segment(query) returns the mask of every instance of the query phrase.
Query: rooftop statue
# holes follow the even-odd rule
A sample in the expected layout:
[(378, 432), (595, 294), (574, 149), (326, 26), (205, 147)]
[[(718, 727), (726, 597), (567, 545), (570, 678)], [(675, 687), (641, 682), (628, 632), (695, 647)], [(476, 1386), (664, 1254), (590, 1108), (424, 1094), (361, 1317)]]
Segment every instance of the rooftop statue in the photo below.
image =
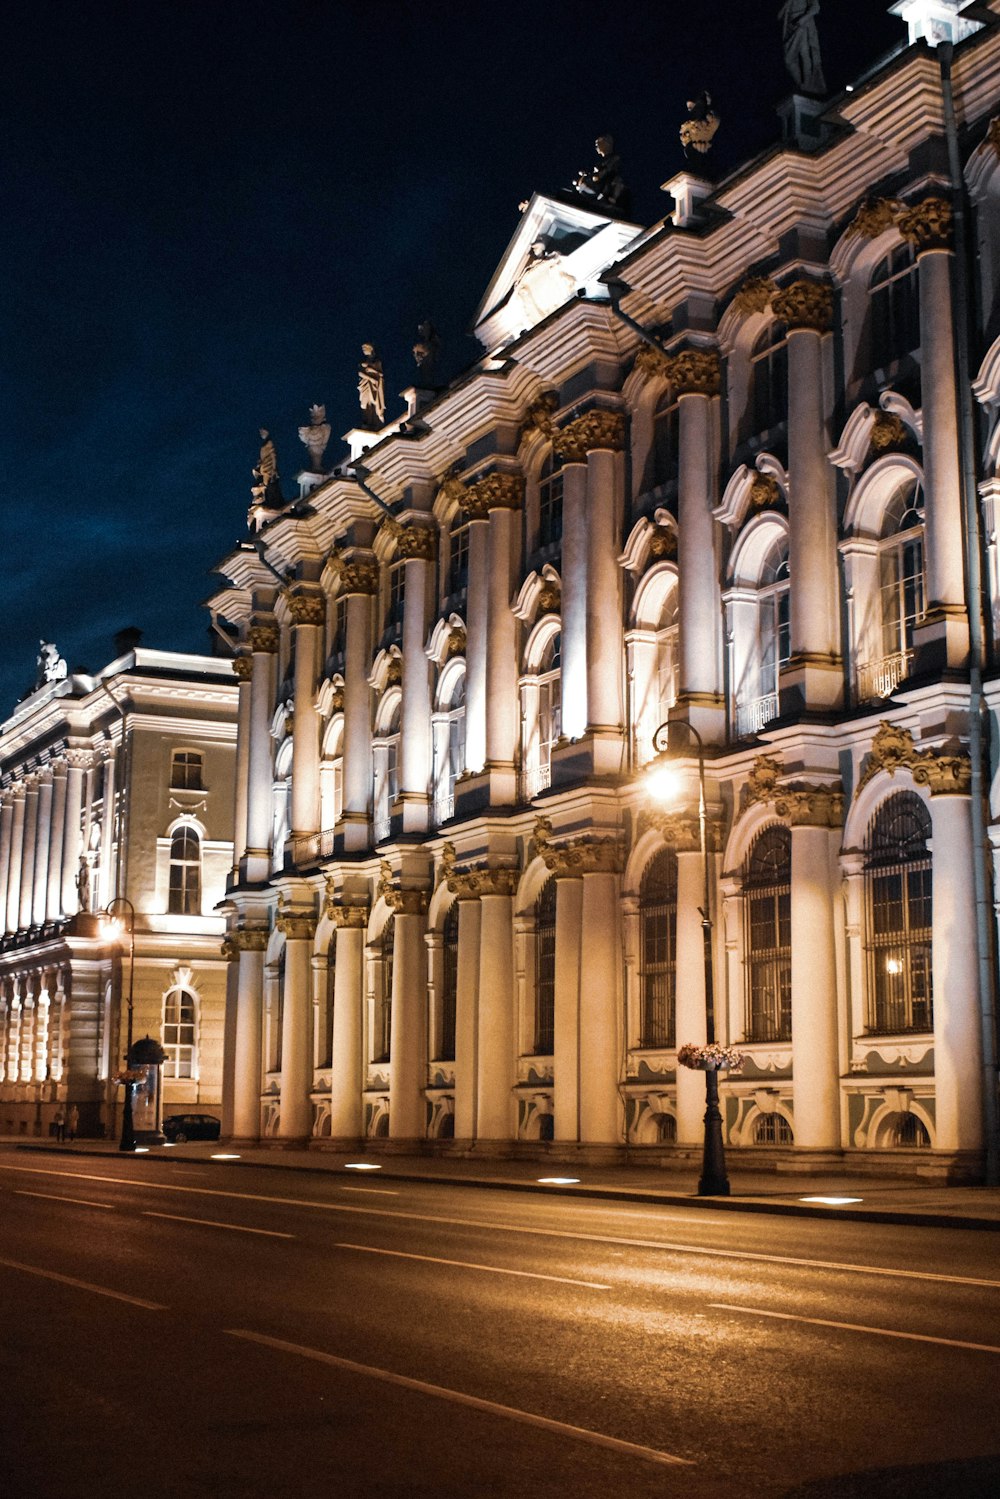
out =
[(779, 13), (783, 29), (784, 60), (798, 90), (806, 94), (822, 96), (827, 92), (822, 68), (816, 18), (820, 9), (819, 0), (786, 0)]
[(251, 489), (252, 501), (248, 514), (248, 526), (259, 531), (264, 521), (280, 511), (284, 504), (277, 468), (276, 450), (267, 430), (262, 428), (260, 432), (262, 443), (257, 466), (251, 471), (255, 482)]
[(436, 368), (441, 342), (436, 330), (428, 319), (418, 325), (417, 338), (413, 346), (413, 355), (417, 365), (417, 384), (424, 388), (433, 388), (436, 383), (437, 372)]
[(40, 641), (40, 649), (37, 659), (36, 689), (53, 682), (64, 680), (68, 674), (68, 669), (66, 660), (60, 656), (56, 644)]
[(721, 122), (719, 116), (712, 107), (711, 96), (706, 90), (687, 100), (688, 115), (682, 123), (679, 132), (686, 158), (689, 162), (697, 163), (700, 170), (705, 169), (714, 138)]
[(620, 157), (615, 153), (613, 138), (609, 135), (601, 135), (596, 141), (597, 162), (589, 172), (580, 171), (573, 182), (573, 190), (578, 196), (627, 211), (628, 205), (628, 193), (620, 173)]
[(363, 425), (378, 431), (384, 423), (385, 407), (384, 377), (382, 363), (373, 346), (366, 342), (362, 347), (362, 359), (359, 366), (358, 377), (358, 389)]
[(323, 457), (331, 435), (331, 426), (327, 423), (325, 405), (315, 405), (310, 406), (310, 424), (299, 427), (298, 434), (301, 441), (308, 448), (310, 468), (313, 473), (324, 473)]

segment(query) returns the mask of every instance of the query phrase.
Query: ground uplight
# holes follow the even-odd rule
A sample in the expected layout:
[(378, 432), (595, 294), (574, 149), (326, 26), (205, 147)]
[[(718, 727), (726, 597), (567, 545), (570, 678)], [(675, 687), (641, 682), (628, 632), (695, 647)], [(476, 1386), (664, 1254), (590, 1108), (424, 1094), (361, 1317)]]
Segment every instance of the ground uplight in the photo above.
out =
[(864, 1199), (857, 1197), (816, 1195), (803, 1197), (799, 1200), (809, 1203), (817, 1203), (829, 1205), (842, 1205), (860, 1202)]
[(579, 1184), (580, 1178), (562, 1177), (547, 1177), (537, 1179), (539, 1184), (564, 1185), (575, 1184)]

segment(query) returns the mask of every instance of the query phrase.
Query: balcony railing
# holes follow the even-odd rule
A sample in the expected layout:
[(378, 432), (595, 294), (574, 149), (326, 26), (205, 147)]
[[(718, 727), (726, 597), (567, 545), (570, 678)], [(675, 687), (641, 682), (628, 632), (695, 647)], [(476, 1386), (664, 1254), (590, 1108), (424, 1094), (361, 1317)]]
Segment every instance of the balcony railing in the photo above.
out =
[(858, 667), (858, 697), (861, 702), (877, 701), (889, 697), (908, 674), (912, 658), (912, 652), (907, 650), (891, 654), (870, 662), (861, 663)]
[(435, 795), (434, 808), (435, 825), (439, 826), (454, 816), (455, 808), (455, 799), (453, 790), (440, 791)]
[(526, 769), (522, 772), (522, 800), (529, 801), (551, 786), (551, 764), (547, 762), (544, 764)]
[(388, 813), (376, 812), (373, 819), (373, 824), (374, 842), (377, 844), (387, 839), (391, 830), (391, 820)]
[(748, 737), (757, 733), (770, 721), (777, 716), (779, 704), (777, 693), (769, 693), (737, 705), (736, 722), (737, 737)]

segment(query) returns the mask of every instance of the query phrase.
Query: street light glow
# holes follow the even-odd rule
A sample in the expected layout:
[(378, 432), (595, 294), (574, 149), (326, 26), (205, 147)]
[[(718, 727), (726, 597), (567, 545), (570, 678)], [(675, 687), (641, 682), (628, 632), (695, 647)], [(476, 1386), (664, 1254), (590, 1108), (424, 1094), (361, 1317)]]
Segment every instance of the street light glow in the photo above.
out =
[(647, 792), (651, 798), (664, 805), (672, 805), (681, 800), (683, 784), (681, 773), (672, 765), (660, 765), (647, 772), (645, 783)]
[(539, 1184), (564, 1185), (575, 1184), (579, 1184), (580, 1178), (560, 1177), (537, 1178)]
[(242, 1158), (237, 1154), (225, 1153), (213, 1153), (210, 1158), (214, 1160), (234, 1160)]
[(344, 1169), (350, 1170), (367, 1171), (377, 1171), (382, 1169), (380, 1164), (360, 1162), (362, 1163), (345, 1163)]
[(824, 1195), (817, 1195), (815, 1196), (808, 1196), (800, 1198), (800, 1201), (808, 1203), (817, 1203), (829, 1205), (841, 1205), (855, 1203), (863, 1201), (861, 1197), (832, 1196)]

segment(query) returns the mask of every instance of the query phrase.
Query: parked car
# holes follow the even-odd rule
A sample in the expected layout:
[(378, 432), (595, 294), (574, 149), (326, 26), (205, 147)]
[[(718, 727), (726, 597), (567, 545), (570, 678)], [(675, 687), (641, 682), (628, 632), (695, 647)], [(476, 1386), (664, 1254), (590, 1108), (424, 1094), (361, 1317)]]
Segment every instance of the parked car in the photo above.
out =
[(221, 1132), (221, 1122), (217, 1117), (206, 1114), (178, 1114), (164, 1118), (162, 1126), (163, 1133), (167, 1141), (175, 1143), (183, 1143), (189, 1140), (218, 1140)]

